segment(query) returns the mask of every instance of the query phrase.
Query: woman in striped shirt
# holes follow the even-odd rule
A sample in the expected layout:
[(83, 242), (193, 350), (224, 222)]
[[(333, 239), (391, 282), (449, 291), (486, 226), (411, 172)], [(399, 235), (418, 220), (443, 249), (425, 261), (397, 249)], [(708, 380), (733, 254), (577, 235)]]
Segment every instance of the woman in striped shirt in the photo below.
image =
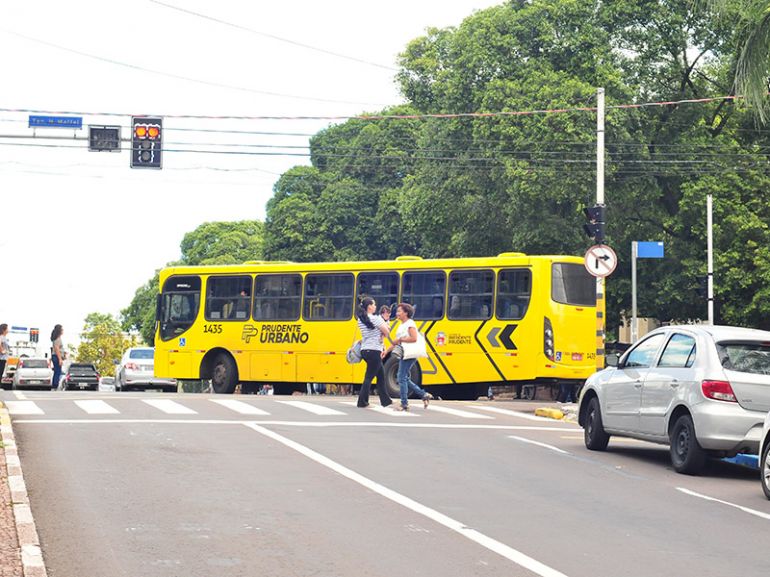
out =
[(382, 360), (384, 353), (383, 338), (389, 336), (390, 330), (388, 323), (380, 316), (375, 314), (377, 309), (374, 299), (366, 296), (362, 301), (357, 313), (358, 325), (362, 336), (361, 347), (361, 355), (367, 366), (363, 383), (358, 398), (357, 406), (363, 408), (369, 406), (369, 397), (372, 381), (376, 376), (377, 390), (382, 406), (386, 407), (392, 403), (386, 389)]

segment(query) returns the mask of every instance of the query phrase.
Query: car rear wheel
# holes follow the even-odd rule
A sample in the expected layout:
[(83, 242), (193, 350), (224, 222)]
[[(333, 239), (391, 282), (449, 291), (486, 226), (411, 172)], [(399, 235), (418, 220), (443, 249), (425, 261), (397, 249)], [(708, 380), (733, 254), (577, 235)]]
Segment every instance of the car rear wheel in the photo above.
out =
[(587, 449), (598, 451), (604, 451), (608, 445), (611, 436), (604, 431), (598, 398), (593, 396), (589, 402), (586, 414), (584, 428), (584, 442)]
[(673, 468), (679, 473), (691, 475), (696, 475), (702, 470), (706, 463), (707, 455), (698, 442), (696, 437), (694, 424), (690, 415), (682, 415), (676, 421), (671, 431), (670, 440), (670, 451)]
[(212, 367), (212, 372), (211, 381), (214, 392), (220, 394), (232, 394), (235, 390), (238, 381), (237, 366), (234, 360), (230, 355), (223, 353), (219, 353), (214, 359)]
[(770, 441), (767, 441), (761, 456), (761, 482), (764, 493), (767, 499), (770, 499)]

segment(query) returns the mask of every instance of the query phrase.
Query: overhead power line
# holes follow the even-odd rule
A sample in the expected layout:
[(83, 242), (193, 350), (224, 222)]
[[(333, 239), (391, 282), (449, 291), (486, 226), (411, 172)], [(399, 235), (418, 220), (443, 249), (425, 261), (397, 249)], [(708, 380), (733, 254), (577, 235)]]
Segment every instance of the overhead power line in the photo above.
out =
[(152, 3), (196, 17), (211, 21), (226, 26), (278, 41), (335, 57), (383, 69), (394, 71), (398, 71), (397, 68), (325, 49), (314, 46), (290, 39), (281, 37), (273, 34), (260, 31), (241, 25), (198, 12), (156, 0), (150, 0)]
[(221, 88), (257, 94), (272, 97), (288, 98), (300, 100), (339, 104), (346, 104), (366, 106), (386, 106), (382, 103), (361, 102), (330, 99), (309, 96), (289, 94), (262, 90), (246, 87), (210, 81), (153, 69), (96, 55), (57, 44), (6, 29), (0, 29), (0, 31), (34, 42), (84, 57), (131, 69), (194, 83)]

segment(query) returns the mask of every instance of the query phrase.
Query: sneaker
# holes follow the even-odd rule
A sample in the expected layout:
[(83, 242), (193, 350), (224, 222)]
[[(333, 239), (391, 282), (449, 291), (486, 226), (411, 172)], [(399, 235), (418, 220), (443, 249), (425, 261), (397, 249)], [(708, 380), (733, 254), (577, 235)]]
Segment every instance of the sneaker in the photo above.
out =
[(398, 405), (393, 408), (394, 411), (400, 412), (404, 411), (408, 411), (408, 406)]
[(427, 409), (429, 405), (430, 400), (431, 400), (435, 399), (431, 393), (427, 393), (423, 396), (422, 400), (424, 404), (424, 408)]
[(367, 404), (358, 404), (357, 407), (360, 408), (365, 408), (369, 406), (369, 403), (365, 403)]

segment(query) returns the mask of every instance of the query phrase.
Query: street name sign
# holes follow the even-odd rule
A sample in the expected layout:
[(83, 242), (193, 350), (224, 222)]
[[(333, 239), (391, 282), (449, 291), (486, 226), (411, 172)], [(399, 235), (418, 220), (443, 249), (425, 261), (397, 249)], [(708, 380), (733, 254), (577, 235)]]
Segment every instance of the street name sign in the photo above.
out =
[(82, 129), (83, 121), (82, 117), (53, 116), (29, 115), (29, 128), (38, 128), (42, 127), (49, 128), (59, 128)]
[(615, 270), (618, 261), (617, 256), (613, 249), (606, 245), (594, 245), (586, 251), (584, 265), (588, 272), (595, 277), (602, 278), (609, 276)]

